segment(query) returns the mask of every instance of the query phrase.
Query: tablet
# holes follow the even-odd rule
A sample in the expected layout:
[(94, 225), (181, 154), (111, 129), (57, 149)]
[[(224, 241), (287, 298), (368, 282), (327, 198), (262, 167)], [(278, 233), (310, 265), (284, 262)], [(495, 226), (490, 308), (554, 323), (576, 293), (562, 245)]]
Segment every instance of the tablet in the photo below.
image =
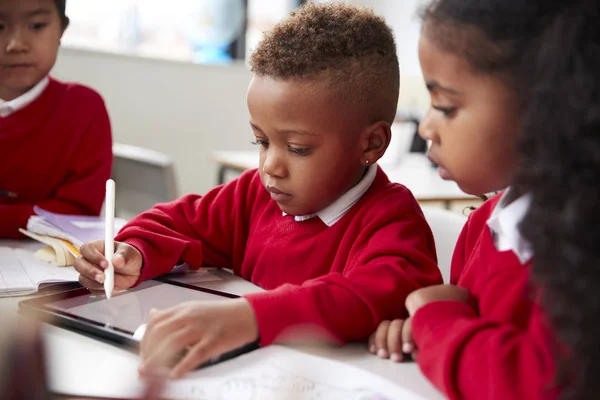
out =
[[(115, 294), (109, 301), (103, 293), (92, 292), (84, 288), (80, 288), (46, 296), (26, 300), (19, 302), (19, 312), (25, 315), (40, 317), (45, 321), (117, 345), (125, 346), (137, 351), (141, 338), (133, 335), (141, 332), (147, 322), (150, 309), (165, 309), (187, 301), (218, 301), (228, 298), (237, 298), (237, 295), (189, 285), (150, 280), (142, 283), (137, 287)], [(226, 354), (215, 360), (211, 360), (210, 364), (228, 359), (257, 348), (258, 343), (252, 343)]]

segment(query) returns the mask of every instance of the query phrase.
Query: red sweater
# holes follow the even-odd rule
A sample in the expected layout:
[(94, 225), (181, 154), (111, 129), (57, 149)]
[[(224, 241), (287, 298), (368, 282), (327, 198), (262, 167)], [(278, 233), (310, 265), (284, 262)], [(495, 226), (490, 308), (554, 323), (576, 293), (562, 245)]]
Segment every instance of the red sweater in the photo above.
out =
[(420, 350), (418, 361), (422, 371), (450, 399), (486, 399), (490, 400), (523, 399), (528, 400), (554, 398), (557, 392), (551, 389), (555, 371), (553, 359), (553, 337), (539, 305), (532, 301), (535, 295), (528, 282), (530, 263), (522, 265), (512, 250), (501, 252), (496, 250), (487, 222), (500, 197), (496, 196), (485, 203), (471, 215), (458, 240), (452, 263), (451, 282), (469, 290), (474, 299), (474, 305), (448, 301), (427, 304), (414, 315), (412, 328), (415, 341)]
[(105, 182), (110, 176), (112, 164), (112, 142), (109, 118), (102, 98), (92, 89), (76, 84), (66, 84), (51, 78), (49, 85), (38, 98), (24, 108), (6, 117), (0, 117), (0, 190), (16, 193), (17, 198), (0, 195), (0, 238), (22, 238), (17, 228), (25, 228), (35, 204), (52, 212), (68, 214), (99, 215), (104, 200)]
[(284, 216), (263, 186), (256, 170), (248, 171), (231, 183), (215, 188), (204, 196), (189, 195), (171, 203), (161, 204), (133, 219), (120, 233), (116, 239), (131, 244), (141, 251), (144, 261), (141, 279), (149, 279), (168, 272), (180, 261), (189, 263), (192, 267), (215, 266), (230, 268), (238, 275), (269, 291), (245, 296), (253, 307), (258, 323), (262, 346), (274, 342), (289, 328), (300, 326), (316, 326), (340, 342), (363, 340), (385, 319), (405, 317), (406, 313), (401, 306), (409, 293), (418, 288), (442, 282), (441, 275), (437, 267), (433, 237), (418, 204), (408, 189), (401, 185), (390, 183), (383, 170), (379, 169), (370, 188), (342, 219), (329, 228), (318, 217), (297, 223), (292, 216)]

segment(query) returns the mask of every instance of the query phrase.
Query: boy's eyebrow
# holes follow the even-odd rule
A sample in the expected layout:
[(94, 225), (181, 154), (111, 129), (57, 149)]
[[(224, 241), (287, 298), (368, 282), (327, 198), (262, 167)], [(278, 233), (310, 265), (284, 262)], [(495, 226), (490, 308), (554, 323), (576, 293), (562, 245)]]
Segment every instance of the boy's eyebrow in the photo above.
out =
[(443, 86), (436, 81), (428, 81), (427, 83), (426, 81), (426, 86), (429, 91), (436, 90), (438, 90), (446, 92), (453, 94), (460, 94), (456, 90)]
[[(312, 133), (312, 132), (298, 130), (288, 129), (285, 129), (281, 130), (276, 130), (277, 133), (282, 134), (296, 134), (310, 136), (320, 136), (316, 133)], [(251, 127), (258, 130), (262, 132), (262, 129), (253, 123), (250, 123)]]
[(278, 130), (277, 132), (281, 134), (296, 134), (308, 136), (320, 136), (316, 133), (308, 132), (309, 131), (293, 130)]

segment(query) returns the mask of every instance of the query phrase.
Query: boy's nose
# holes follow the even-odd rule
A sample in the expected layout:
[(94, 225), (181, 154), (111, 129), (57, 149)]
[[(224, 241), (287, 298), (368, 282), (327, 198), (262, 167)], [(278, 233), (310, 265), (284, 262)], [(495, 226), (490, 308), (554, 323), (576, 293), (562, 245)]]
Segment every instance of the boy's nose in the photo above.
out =
[(263, 172), (268, 175), (273, 177), (277, 177), (281, 178), (285, 176), (286, 172), (285, 165), (281, 158), (277, 151), (269, 149), (265, 151), (264, 160), (262, 167)]

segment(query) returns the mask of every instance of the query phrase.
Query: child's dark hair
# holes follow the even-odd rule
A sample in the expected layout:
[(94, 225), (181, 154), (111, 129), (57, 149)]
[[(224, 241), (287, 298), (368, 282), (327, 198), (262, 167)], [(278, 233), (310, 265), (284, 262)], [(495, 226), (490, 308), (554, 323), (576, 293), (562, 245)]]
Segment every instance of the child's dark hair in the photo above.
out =
[(513, 86), (524, 106), (520, 139), (520, 165), (513, 185), (520, 193), (529, 192), (532, 196), (532, 203), (520, 227), (522, 234), (532, 244), (535, 255), (532, 271), (532, 287), (540, 288), (541, 304), (561, 344), (554, 349), (558, 370), (555, 385), (561, 388), (561, 399), (596, 399), (600, 391), (600, 347), (597, 342), (600, 337), (600, 192), (600, 52), (599, 8), (597, 0), (440, 0), (434, 2), (424, 13), (426, 32), (440, 48), (464, 56), (475, 72), (496, 74)]
[(539, 34), (544, 28), (552, 11), (554, 1), (484, 0), (479, 1), (443, 0), (434, 0), (422, 12), (424, 23), (424, 32), (439, 49), (464, 57), (475, 73), (493, 74), (502, 79), (516, 91), (518, 101), (526, 102), (528, 85), (533, 77), (530, 66), (533, 52), (539, 42)]
[(61, 20), (64, 29), (65, 28), (69, 25), (69, 19), (66, 15), (66, 1), (68, 0), (54, 0), (54, 2), (58, 11), (59, 16)]
[(250, 59), (251, 70), (256, 74), (277, 79), (317, 80), (325, 82), (343, 98), (349, 102), (354, 102), (367, 111), (370, 122), (382, 120), (392, 123), (396, 113), (399, 90), (399, 69), (395, 43), (392, 31), (381, 17), (376, 16), (370, 9), (341, 3), (319, 4), (308, 3), (294, 11), (290, 16), (276, 25), (259, 44)]
[(523, 128), (521, 152), (522, 166), (516, 180), (532, 193), (532, 205), (521, 226), (522, 234), (532, 243), (536, 256), (533, 272), (535, 282), (543, 289), (542, 304), (566, 350), (557, 354), (560, 361), (559, 382), (567, 387), (562, 397), (572, 399), (597, 399), (600, 395), (600, 319), (600, 52), (599, 5), (597, 0), (575, 0), (564, 3), (562, 8), (541, 40), (535, 80)]

